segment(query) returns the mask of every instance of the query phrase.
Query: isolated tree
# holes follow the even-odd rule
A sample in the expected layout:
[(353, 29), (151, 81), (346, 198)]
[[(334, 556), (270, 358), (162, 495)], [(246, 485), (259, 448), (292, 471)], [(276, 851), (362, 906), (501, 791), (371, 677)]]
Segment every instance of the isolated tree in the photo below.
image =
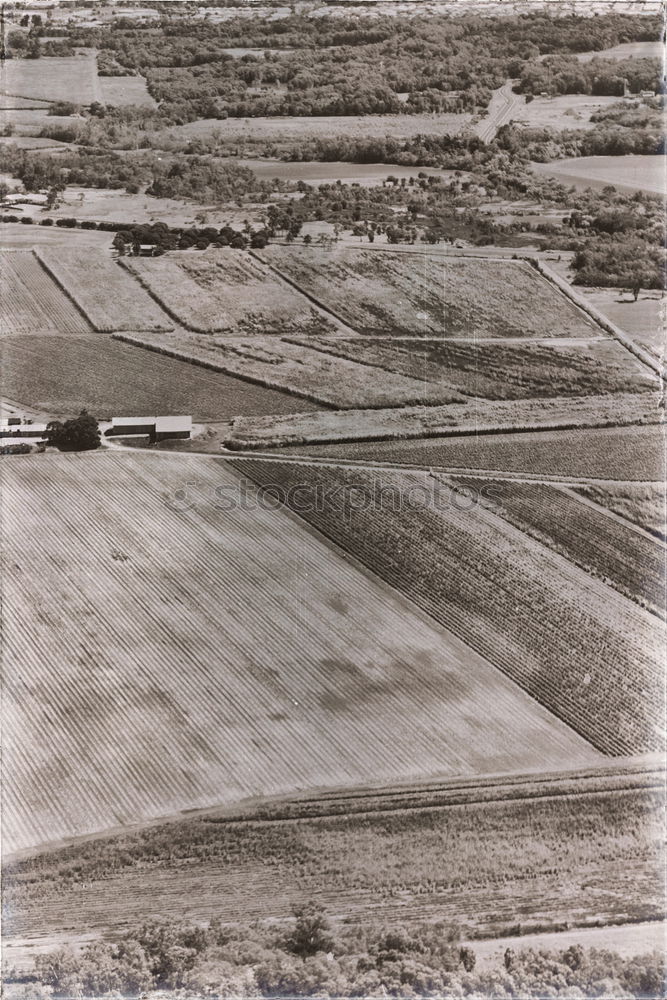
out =
[(63, 451), (75, 451), (94, 450), (100, 446), (101, 440), (97, 420), (84, 409), (80, 413), (78, 417), (63, 422), (59, 421), (52, 421), (47, 424), (46, 435), (47, 443)]
[(287, 950), (303, 958), (314, 955), (320, 952), (328, 952), (333, 950), (334, 944), (329, 924), (322, 907), (315, 903), (311, 902), (302, 906), (293, 908), (293, 912), (296, 922), (294, 929), (285, 942)]

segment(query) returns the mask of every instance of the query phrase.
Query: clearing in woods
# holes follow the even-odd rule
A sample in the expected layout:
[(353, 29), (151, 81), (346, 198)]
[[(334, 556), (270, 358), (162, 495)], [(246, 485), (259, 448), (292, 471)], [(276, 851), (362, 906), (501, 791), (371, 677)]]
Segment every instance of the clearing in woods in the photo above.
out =
[(421, 253), (402, 253), (338, 248), (329, 254), (315, 254), (301, 248), (274, 245), (253, 255), (269, 264), (358, 332), (373, 336), (458, 337), (470, 338), (485, 337), (552, 337), (589, 338), (601, 336), (600, 328), (531, 266), (524, 261), (438, 256)]
[(465, 644), (380, 581), (365, 574), (302, 523), (241, 482), (225, 463), (189, 456), (175, 464), (162, 455), (106, 452), (93, 455), (47, 455), (9, 464), (5, 474), (4, 527), (6, 648), (5, 737), (5, 848), (9, 851), (193, 808), (232, 803), (246, 797), (362, 783), (585, 766), (600, 759), (597, 751)]

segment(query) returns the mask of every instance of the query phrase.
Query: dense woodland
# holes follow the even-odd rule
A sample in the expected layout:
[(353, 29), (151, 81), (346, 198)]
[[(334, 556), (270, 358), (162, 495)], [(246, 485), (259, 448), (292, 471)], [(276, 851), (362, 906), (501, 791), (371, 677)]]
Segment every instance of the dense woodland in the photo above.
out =
[[(221, 24), (169, 15), (168, 9), (157, 26), (121, 17), (105, 28), (59, 27), (42, 23), (10, 32), (8, 55), (36, 57), (44, 40), (63, 55), (80, 45), (99, 49), (99, 71), (113, 75), (136, 71), (145, 76), (164, 120), (174, 123), (210, 118), (286, 115), (306, 116), (436, 112), (483, 112), (494, 90), (512, 76), (523, 94), (576, 93), (623, 94), (624, 78), (633, 90), (662, 89), (661, 70), (658, 59), (639, 59), (620, 63), (600, 58), (590, 63), (578, 63), (573, 53), (634, 41), (656, 40), (662, 30), (658, 18), (617, 15), (592, 18), (573, 16), (556, 20), (541, 12), (493, 19), (471, 16), (361, 17), (312, 18), (296, 13), (278, 20), (234, 18)], [(256, 50), (236, 59), (224, 49), (240, 47)], [(542, 62), (541, 55), (554, 53)]]

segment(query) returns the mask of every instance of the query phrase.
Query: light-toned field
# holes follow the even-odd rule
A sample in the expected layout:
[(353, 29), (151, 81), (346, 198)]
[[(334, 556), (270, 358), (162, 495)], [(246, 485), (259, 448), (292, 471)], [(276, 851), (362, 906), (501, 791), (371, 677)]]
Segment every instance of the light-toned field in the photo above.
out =
[(243, 334), (284, 334), (298, 331), (309, 334), (337, 333), (340, 326), (273, 272), (262, 262), (236, 250), (223, 249), (200, 252), (172, 252), (159, 258), (135, 258), (123, 260), (124, 265), (159, 302), (172, 317), (188, 329), (206, 334), (216, 332)]
[(346, 162), (322, 162), (318, 161), (294, 162), (260, 159), (241, 159), (235, 162), (250, 169), (261, 179), (278, 179), (296, 182), (300, 180), (314, 185), (325, 184), (332, 184), (339, 180), (347, 184), (355, 183), (364, 186), (373, 186), (381, 184), (389, 176), (400, 178), (416, 178), (419, 173), (450, 179), (456, 174), (453, 170), (423, 167), (411, 167), (389, 164), (358, 164)]
[(642, 191), (654, 194), (664, 195), (667, 185), (667, 160), (665, 156), (637, 155), (605, 156), (582, 157), (555, 161), (548, 163), (532, 163), (533, 171), (546, 176), (552, 176), (566, 184), (572, 185), (581, 190), (588, 188), (599, 189), (611, 184), (619, 190), (629, 192)]
[(64, 333), (74, 335), (88, 335), (91, 331), (89, 324), (72, 302), (63, 293), (33, 253), (3, 252), (0, 256), (0, 334), (4, 336), (18, 334)]
[(29, 250), (41, 247), (54, 247), (58, 246), (91, 248), (111, 255), (111, 241), (113, 237), (113, 233), (91, 230), (65, 229), (58, 227), (44, 227), (37, 225), (28, 226), (17, 224), (0, 224), (0, 246), (5, 250)]
[(102, 76), (97, 79), (103, 103), (114, 106), (136, 105), (153, 108), (157, 107), (157, 103), (148, 91), (145, 78), (138, 76), (109, 77)]
[(89, 104), (102, 98), (98, 82), (95, 52), (87, 49), (84, 53), (71, 57), (43, 57), (39, 59), (15, 59), (2, 61), (0, 72), (0, 91), (4, 94), (53, 102), (58, 101), (68, 101), (78, 104)]
[(170, 334), (127, 336), (128, 342), (178, 358), (191, 361), (231, 375), (236, 375), (273, 389), (283, 390), (299, 397), (341, 409), (365, 407), (395, 407), (463, 402), (463, 397), (445, 384), (440, 385), (378, 369), (277, 338), (258, 336), (248, 339), (188, 333), (181, 330)]
[(39, 249), (36, 254), (40, 262), (56, 283), (88, 319), (94, 329), (101, 333), (132, 330), (157, 331), (173, 330), (174, 324), (136, 281), (111, 258), (101, 253), (93, 254), (86, 250), (64, 248)]
[(372, 464), (381, 462), (429, 467), (506, 473), (527, 476), (621, 481), (658, 483), (665, 478), (665, 425), (649, 425), (558, 431), (548, 431), (466, 436), (454, 438), (429, 438), (299, 446), (284, 449), (284, 453), (311, 456), (323, 459), (350, 459)]
[(547, 127), (558, 129), (584, 129), (592, 127), (591, 116), (597, 111), (619, 101), (618, 96), (597, 96), (574, 94), (570, 94), (548, 98), (538, 97), (517, 109), (514, 115), (515, 120), (536, 128)]
[(170, 129), (169, 134), (181, 138), (210, 138), (217, 136), (223, 141), (245, 142), (268, 141), (284, 142), (312, 138), (329, 138), (334, 135), (345, 135), (351, 138), (365, 138), (391, 136), (395, 138), (410, 138), (420, 134), (456, 135), (472, 121), (469, 114), (444, 114), (346, 116), (332, 117), (266, 117), (215, 119), (203, 119)]
[(659, 538), (665, 538), (666, 511), (665, 506), (665, 484), (649, 484), (635, 485), (631, 483), (609, 485), (604, 484), (579, 486), (575, 488), (577, 492), (630, 522), (639, 526)]
[(106, 452), (93, 455), (45, 455), (11, 463), (3, 476), (5, 650), (4, 741), (4, 843), (6, 851), (247, 797), (378, 781), (583, 766), (599, 758), (590, 746), (445, 629), (432, 622), (391, 589), (364, 574), (303, 525), (235, 476), (224, 464), (194, 457), (180, 458), (177, 466), (165, 456)]
[(61, 126), (74, 126), (81, 123), (82, 119), (78, 116), (50, 116), (45, 105), (43, 108), (37, 109), (24, 108), (7, 110), (2, 112), (3, 124), (13, 126), (16, 134), (11, 138), (15, 138), (19, 135), (31, 135), (36, 136), (44, 127)]
[(543, 399), (489, 401), (473, 398), (440, 406), (408, 406), (398, 409), (350, 409), (307, 414), (237, 419), (227, 439), (229, 447), (235, 449), (278, 447), (290, 445), (444, 436), (510, 431), (561, 429), (618, 425), (661, 423), (658, 394), (620, 394), (607, 396), (557, 397)]
[(254, 254), (265, 261), (357, 331), (365, 334), (388, 336), (395, 335), (445, 337), (595, 337), (601, 335), (600, 329), (555, 288), (523, 261), (439, 257), (435, 255), (395, 253), (384, 251), (338, 249), (329, 253), (274, 245)]
[(375, 367), (378, 373), (388, 371), (447, 387), (454, 392), (489, 399), (525, 398), (649, 391), (657, 389), (657, 376), (652, 376), (642, 364), (617, 342), (600, 338), (587, 342), (562, 341), (509, 343), (505, 341), (477, 343), (458, 341), (433, 341), (329, 338), (301, 339), (297, 342), (332, 354), (356, 360)]
[(36, 136), (29, 136), (13, 135), (8, 137), (4, 136), (0, 136), (0, 145), (5, 146), (11, 145), (21, 149), (33, 150), (38, 149), (53, 152), (70, 150), (73, 148), (71, 144), (48, 138), (43, 138)]
[[(92, 218), (101, 221), (132, 223), (165, 222), (169, 225), (180, 227), (200, 226), (202, 222), (195, 219), (195, 215), (204, 214), (205, 223), (219, 228), (226, 224), (242, 226), (244, 219), (258, 223), (264, 206), (245, 204), (242, 209), (234, 206), (195, 204), (174, 199), (158, 198), (139, 193), (131, 194), (121, 190), (85, 188), (75, 185), (68, 185), (59, 206), (48, 213), (51, 218), (71, 217), (81, 220)], [(112, 233), (105, 234), (110, 244), (113, 237)]]
[(632, 294), (625, 293), (617, 288), (589, 288), (577, 286), (576, 292), (589, 301), (615, 324), (627, 333), (633, 341), (659, 358), (664, 358), (667, 343), (665, 322), (667, 302), (659, 290), (642, 290), (636, 303)]
[(630, 58), (652, 58), (663, 59), (665, 53), (664, 44), (657, 38), (655, 41), (638, 41), (621, 43), (613, 47), (597, 51), (582, 52), (575, 55), (580, 62), (588, 62), (595, 58), (623, 60)]

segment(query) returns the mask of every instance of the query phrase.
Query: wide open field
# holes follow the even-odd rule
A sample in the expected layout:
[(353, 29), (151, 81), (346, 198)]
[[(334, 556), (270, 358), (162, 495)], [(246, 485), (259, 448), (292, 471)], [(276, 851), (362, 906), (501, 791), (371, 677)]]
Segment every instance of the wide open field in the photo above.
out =
[(394, 138), (409, 138), (419, 135), (456, 135), (472, 121), (469, 114), (443, 114), (341, 116), (337, 117), (265, 117), (215, 119), (204, 119), (168, 129), (168, 134), (180, 139), (219, 137), (221, 142), (233, 141), (250, 145), (254, 142), (290, 142), (315, 138), (330, 138), (336, 135), (343, 135), (353, 138), (365, 138), (390, 136)]
[(535, 128), (547, 127), (559, 130), (568, 129), (586, 129), (594, 127), (591, 121), (592, 114), (619, 101), (618, 96), (596, 96), (576, 94), (568, 94), (549, 98), (535, 97), (532, 102), (522, 105), (512, 117), (516, 120)]
[(414, 789), (302, 799), (261, 809), (261, 818), (250, 808), (235, 811), (242, 823), (222, 811), (111, 838), (102, 838), (7, 865), (4, 883), (6, 908), (5, 932), (22, 938), (4, 943), (3, 956), (22, 967), (35, 952), (72, 939), (142, 923), (149, 913), (201, 922), (216, 917), (227, 922), (288, 918), (295, 902), (318, 900), (335, 920), (349, 917), (369, 924), (377, 920), (405, 929), (419, 920), (442, 920), (455, 925), (471, 937), (539, 926), (658, 918), (663, 914), (661, 812), (664, 800), (660, 771), (620, 766), (615, 773), (589, 769), (583, 774), (550, 777), (548, 782), (513, 779)]
[(614, 185), (618, 190), (629, 192), (642, 191), (664, 196), (667, 185), (667, 160), (665, 156), (637, 155), (603, 156), (584, 157), (554, 161), (549, 163), (533, 163), (532, 168), (534, 172), (555, 178), (580, 190), (584, 190), (589, 187), (598, 190), (607, 185)]
[[(664, 740), (664, 625), (655, 617), (561, 555), (491, 511), (483, 483), (479, 487), (480, 496), (462, 495), (424, 473), (341, 468), (263, 460), (240, 460), (236, 468), (260, 485), (271, 485), (281, 498), (306, 520), (481, 653), (541, 703), (592, 742), (600, 750), (612, 756), (660, 750)], [(318, 487), (320, 503), (302, 503), (305, 489)], [(583, 535), (582, 560), (586, 558), (586, 539)]]
[(344, 249), (320, 253), (284, 246), (272, 246), (253, 255), (266, 262), (360, 333), (379, 336), (391, 335), (445, 337), (567, 337), (592, 338), (600, 335), (600, 329), (562, 294), (525, 262), (462, 257), (452, 258), (426, 254)]
[(2, 61), (0, 73), (0, 90), (3, 94), (52, 102), (67, 101), (79, 104), (86, 104), (103, 100), (99, 87), (95, 54), (94, 50), (88, 50), (84, 54), (71, 57), (42, 57), (38, 59), (15, 59)]
[(273, 272), (261, 261), (235, 250), (214, 250), (195, 254), (185, 251), (176, 251), (157, 258), (135, 258), (124, 260), (124, 265), (176, 321), (192, 331), (208, 334), (215, 332), (243, 334), (293, 333), (322, 334), (338, 332), (340, 326)]
[(0, 384), (2, 395), (18, 404), (39, 409), (55, 417), (72, 417), (85, 407), (98, 418), (155, 414), (190, 414), (198, 421), (227, 421), (240, 414), (259, 415), (318, 410), (317, 404), (162, 355), (147, 352), (107, 337), (63, 337), (52, 333), (48, 336), (7, 337), (0, 344), (2, 355), (2, 377)]
[(9, 463), (4, 478), (4, 613), (9, 632), (5, 650), (5, 799), (5, 851), (194, 808), (309, 788), (469, 774), (556, 769), (586, 765), (599, 758), (592, 748), (481, 657), (391, 589), (356, 568), (303, 523), (262, 503), (249, 483), (244, 490), (226, 464), (198, 458), (110, 452), (71, 456), (47, 454)]
[(658, 425), (480, 435), (455, 438), (426, 438), (407, 440), (355, 442), (324, 445), (304, 445), (281, 448), (279, 454), (307, 455), (318, 458), (349, 459), (373, 464), (382, 462), (491, 472), (496, 471), (527, 476), (626, 481), (659, 483), (665, 476), (665, 430)]
[(157, 103), (148, 91), (146, 81), (142, 76), (106, 77), (100, 76), (98, 81), (103, 103), (114, 106), (134, 105), (153, 108), (157, 107)]

